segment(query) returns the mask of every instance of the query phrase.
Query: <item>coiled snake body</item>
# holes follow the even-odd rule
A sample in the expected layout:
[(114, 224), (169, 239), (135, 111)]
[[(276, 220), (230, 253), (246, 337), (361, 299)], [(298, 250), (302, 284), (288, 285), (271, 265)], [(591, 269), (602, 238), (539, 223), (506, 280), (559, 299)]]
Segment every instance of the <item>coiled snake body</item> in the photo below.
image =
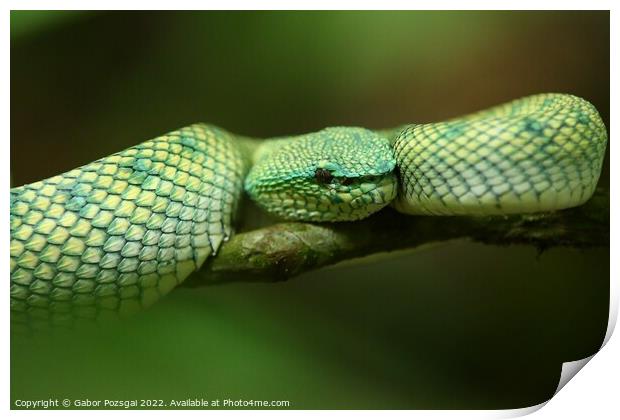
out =
[(154, 303), (202, 265), (232, 233), (233, 217), (243, 190), (267, 211), (286, 219), (313, 221), (351, 221), (361, 219), (390, 204), (402, 213), (430, 215), (487, 215), (549, 211), (580, 205), (591, 197), (599, 177), (607, 141), (606, 129), (594, 106), (581, 98), (563, 94), (541, 94), (520, 99), (491, 109), (446, 122), (411, 125), (398, 130), (375, 132), (361, 128), (337, 127), (306, 135), (257, 142), (236, 136), (214, 126), (197, 123), (49, 179), (12, 189), (10, 202), (11, 308), (13, 326), (71, 324), (77, 320), (130, 314)]

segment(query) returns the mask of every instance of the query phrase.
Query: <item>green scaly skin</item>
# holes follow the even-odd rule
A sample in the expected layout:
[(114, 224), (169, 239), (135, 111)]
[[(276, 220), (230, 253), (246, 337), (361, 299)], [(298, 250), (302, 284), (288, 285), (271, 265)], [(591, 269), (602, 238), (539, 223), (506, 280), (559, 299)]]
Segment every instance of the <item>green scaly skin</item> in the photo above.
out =
[(606, 129), (597, 111), (589, 102), (571, 95), (542, 94), (528, 97), (447, 122), (409, 126), (398, 137), (394, 149), (399, 166), (401, 183), (395, 206), (401, 212), (412, 214), (443, 215), (493, 215), (549, 211), (582, 205), (594, 192), (601, 171), (607, 140)]
[(13, 327), (27, 329), (53, 325), (72, 325), (84, 320), (124, 316), (148, 307), (200, 267), (232, 233), (233, 217), (243, 189), (264, 209), (286, 219), (313, 221), (349, 221), (364, 218), (389, 204), (404, 213), (444, 215), (467, 214), (506, 214), (555, 210), (580, 205), (591, 197), (600, 174), (607, 141), (606, 129), (594, 107), (583, 99), (564, 94), (545, 94), (528, 97), (482, 112), (446, 122), (413, 125), (377, 133), (361, 128), (334, 127), (307, 135), (274, 139), (258, 143), (203, 123), (186, 127), (55, 177), (11, 190), (11, 310)]

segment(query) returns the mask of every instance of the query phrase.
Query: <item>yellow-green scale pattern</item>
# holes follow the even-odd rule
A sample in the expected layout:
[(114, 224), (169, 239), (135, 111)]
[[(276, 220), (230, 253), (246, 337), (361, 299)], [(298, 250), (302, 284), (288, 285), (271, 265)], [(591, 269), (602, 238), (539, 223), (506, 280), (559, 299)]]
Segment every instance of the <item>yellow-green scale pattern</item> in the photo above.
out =
[(214, 126), (196, 124), (167, 134), (60, 175), (11, 190), (10, 226), (11, 234), (11, 318), (14, 327), (30, 328), (39, 325), (70, 325), (81, 320), (129, 314), (149, 306), (172, 289), (205, 261), (231, 233), (232, 219), (240, 196), (247, 163), (230, 134)]
[(581, 205), (592, 195), (601, 171), (607, 140), (606, 129), (596, 109), (588, 102), (575, 96), (563, 94), (541, 94), (521, 99), (484, 111), (446, 122), (412, 125), (405, 129), (396, 140), (394, 148), (399, 174), (399, 193), (394, 205), (399, 211), (411, 214), (444, 215), (477, 215), (523, 213), (559, 209)]

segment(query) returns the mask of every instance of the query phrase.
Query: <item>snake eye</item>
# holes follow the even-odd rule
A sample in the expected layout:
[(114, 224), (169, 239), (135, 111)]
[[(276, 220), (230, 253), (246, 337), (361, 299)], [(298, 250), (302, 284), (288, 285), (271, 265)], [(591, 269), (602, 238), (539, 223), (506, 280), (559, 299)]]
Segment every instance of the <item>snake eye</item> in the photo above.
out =
[(322, 184), (326, 184), (331, 182), (333, 178), (333, 177), (330, 171), (326, 169), (321, 168), (317, 168), (315, 172), (315, 178), (318, 183)]

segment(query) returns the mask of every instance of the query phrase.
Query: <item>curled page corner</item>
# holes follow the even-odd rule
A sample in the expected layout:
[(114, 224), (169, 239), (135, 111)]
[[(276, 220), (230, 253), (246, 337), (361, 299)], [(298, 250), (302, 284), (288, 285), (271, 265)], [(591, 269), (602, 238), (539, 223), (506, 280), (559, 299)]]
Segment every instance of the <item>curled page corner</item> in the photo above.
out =
[(613, 296), (615, 291), (613, 287), (610, 291), (610, 307), (608, 320), (606, 334), (600, 348), (596, 352), (589, 356), (582, 359), (563, 363), (561, 374), (558, 385), (554, 393), (554, 396), (599, 352), (607, 343), (611, 337), (615, 328), (617, 317), (618, 303), (617, 296)]
[(516, 409), (498, 410), (496, 418), (511, 418), (525, 416), (533, 413), (541, 409), (583, 368), (608, 342), (612, 335), (616, 325), (618, 308), (618, 297), (616, 293), (616, 288), (610, 283), (610, 307), (606, 334), (600, 348), (596, 352), (589, 356), (582, 359), (563, 363), (560, 378), (557, 386), (552, 397), (548, 400), (536, 405)]
[(592, 355), (585, 358), (573, 361), (563, 363), (560, 378), (556, 389), (553, 396), (554, 396), (575, 376), (594, 356), (598, 351)]
[(512, 418), (525, 416), (533, 413), (539, 410), (547, 404), (549, 400), (540, 403), (532, 406), (514, 409), (510, 409), (502, 410), (498, 411), (495, 418)]
[(597, 352), (585, 358), (574, 361), (567, 362), (563, 362), (560, 378), (557, 386), (552, 397), (549, 399), (539, 404), (523, 408), (503, 410), (496, 418), (511, 418), (525, 416), (533, 413), (541, 409), (582, 369), (594, 356)]
[(606, 334), (601, 346), (596, 352), (589, 356), (582, 359), (563, 363), (562, 365), (562, 369), (558, 385), (553, 395), (554, 396), (590, 361), (607, 343), (614, 331), (617, 318), (617, 301), (611, 303), (606, 333)]

